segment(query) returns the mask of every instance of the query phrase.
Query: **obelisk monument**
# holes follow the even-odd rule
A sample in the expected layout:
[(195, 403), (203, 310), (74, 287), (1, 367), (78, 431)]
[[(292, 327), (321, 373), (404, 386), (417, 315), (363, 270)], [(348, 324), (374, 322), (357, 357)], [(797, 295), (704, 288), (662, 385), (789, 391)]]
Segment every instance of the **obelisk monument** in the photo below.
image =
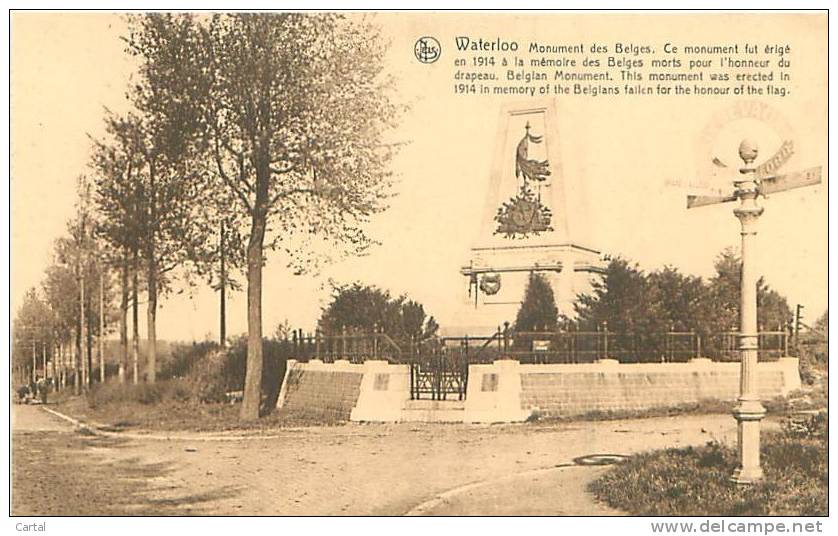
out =
[(485, 207), (480, 232), (473, 244), (468, 261), (460, 270), (466, 280), (467, 295), (472, 308), (467, 324), (491, 330), (507, 321), (513, 322), (522, 301), (529, 274), (533, 272), (544, 274), (551, 285), (560, 314), (574, 318), (574, 304), (579, 293), (590, 292), (592, 281), (604, 271), (605, 263), (601, 252), (587, 243), (588, 209), (582, 173), (576, 165), (574, 173), (567, 173), (563, 158), (566, 153), (560, 132), (570, 132), (572, 125), (562, 124), (554, 99), (533, 99), (520, 105), (507, 106), (500, 110), (493, 162), (487, 183)]

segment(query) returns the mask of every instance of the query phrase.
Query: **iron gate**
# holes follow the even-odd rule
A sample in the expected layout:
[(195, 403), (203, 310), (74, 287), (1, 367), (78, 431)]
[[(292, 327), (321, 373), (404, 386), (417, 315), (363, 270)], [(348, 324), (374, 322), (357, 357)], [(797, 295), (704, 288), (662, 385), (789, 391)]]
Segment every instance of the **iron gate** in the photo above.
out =
[(410, 365), (411, 399), (452, 400), (465, 400), (468, 378), (468, 352), (460, 348), (447, 348), (443, 345), (432, 348), (421, 349), (412, 357)]

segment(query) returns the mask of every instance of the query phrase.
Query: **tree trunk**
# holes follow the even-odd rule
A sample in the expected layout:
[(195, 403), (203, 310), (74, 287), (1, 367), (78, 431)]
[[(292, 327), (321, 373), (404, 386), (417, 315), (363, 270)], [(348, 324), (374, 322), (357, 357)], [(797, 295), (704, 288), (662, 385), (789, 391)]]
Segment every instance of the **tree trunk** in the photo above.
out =
[(157, 288), (156, 229), (157, 224), (156, 187), (156, 181), (155, 166), (152, 160), (149, 164), (149, 179), (150, 183), (149, 202), (149, 214), (150, 224), (148, 231), (146, 246), (147, 270), (147, 293), (148, 297), (147, 310), (147, 382), (152, 383), (156, 382), (156, 322)]
[(59, 387), (59, 374), (58, 357), (58, 353), (59, 347), (55, 345), (51, 345), (51, 351), (52, 355), (51, 360), (52, 381), (54, 388), (58, 393)]
[(78, 357), (77, 367), (81, 369), (77, 371), (77, 383), (81, 385), (81, 389), (86, 389), (84, 369), (85, 370), (84, 352), (86, 321), (85, 312), (85, 282), (83, 273), (80, 277), (80, 308), (79, 327), (78, 350), (77, 358)]
[(54, 384), (56, 392), (60, 391), (62, 387), (61, 383), (62, 373), (61, 362), (62, 358), (61, 353), (62, 347), (62, 343), (58, 342), (53, 350), (54, 353), (53, 358), (53, 370)]
[(247, 262), (248, 268), (247, 277), (248, 337), (246, 370), (244, 392), (241, 414), (242, 420), (252, 420), (258, 418), (261, 398), (261, 380), (263, 364), (262, 333), (262, 312), (261, 308), (263, 245), (265, 232), (265, 219), (264, 215), (255, 214), (252, 219), (251, 234), (247, 248)]
[(42, 358), (43, 374), (43, 378), (45, 382), (48, 378), (47, 357), (47, 345), (45, 340), (42, 346)]
[(121, 268), (121, 292), (119, 330), (120, 332), (120, 352), (118, 374), (120, 384), (125, 382), (125, 368), (128, 361), (128, 315), (129, 285), (128, 262), (127, 255), (123, 260)]
[(82, 339), (81, 330), (73, 330), (76, 331), (75, 336), (76, 340), (75, 349), (72, 358), (73, 379), (74, 387), (74, 394), (79, 395), (81, 391), (80, 357), (82, 354)]
[(226, 289), (227, 283), (226, 279), (225, 238), (225, 224), (222, 219), (220, 231), (220, 242), (219, 246), (220, 254), (220, 344), (222, 347), (226, 346)]
[(138, 300), (139, 296), (138, 271), (138, 254), (136, 249), (133, 254), (132, 294), (132, 338), (133, 383), (138, 385), (139, 379), (139, 304)]
[(55, 382), (57, 391), (63, 390), (63, 342), (59, 342), (56, 351), (56, 357), (57, 361), (55, 362), (56, 378)]
[(147, 381), (153, 384), (156, 380), (156, 317), (157, 295), (157, 269), (153, 254), (148, 264), (147, 282), (148, 288), (147, 321), (147, 337), (148, 341), (147, 358)]
[(60, 378), (61, 388), (63, 391), (66, 387), (67, 373), (67, 346), (63, 341), (60, 345)]
[(258, 418), (261, 402), (261, 384), (263, 364), (262, 325), (262, 305), (261, 301), (262, 289), (263, 250), (267, 219), (267, 209), (270, 174), (268, 152), (266, 147), (256, 162), (256, 192), (251, 219), (251, 230), (247, 248), (248, 340), (244, 393), (241, 414), (242, 420), (253, 420)]
[(104, 306), (104, 280), (105, 274), (103, 265), (100, 261), (99, 270), (100, 270), (99, 293), (99, 331), (98, 335), (99, 371), (99, 379), (100, 383), (105, 383), (105, 367), (104, 344), (104, 335), (105, 331), (104, 324), (104, 317), (105, 313)]
[[(88, 388), (93, 384), (93, 371), (92, 367), (93, 363), (93, 357), (92, 353), (93, 349), (93, 319), (92, 315), (88, 314), (87, 319), (86, 347), (87, 353), (86, 357), (85, 384)], [(91, 308), (89, 303), (86, 310), (90, 311)]]

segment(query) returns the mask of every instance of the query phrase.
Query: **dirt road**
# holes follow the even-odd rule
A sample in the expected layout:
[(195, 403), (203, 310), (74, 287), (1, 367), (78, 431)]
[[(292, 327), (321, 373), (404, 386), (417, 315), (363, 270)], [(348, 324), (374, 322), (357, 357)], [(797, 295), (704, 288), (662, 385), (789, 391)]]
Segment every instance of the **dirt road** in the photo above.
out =
[(592, 500), (584, 485), (603, 471), (603, 467), (578, 465), (597, 453), (626, 455), (645, 450), (735, 439), (735, 421), (729, 416), (689, 416), (616, 421), (481, 426), (413, 424), (348, 425), (276, 431), (271, 439), (256, 437), (231, 441), (203, 441), (196, 437), (164, 440), (80, 435), (69, 425), (32, 406), (15, 406), (13, 418), (13, 512), (17, 514), (175, 514), (276, 515), (531, 514), (617, 514)]

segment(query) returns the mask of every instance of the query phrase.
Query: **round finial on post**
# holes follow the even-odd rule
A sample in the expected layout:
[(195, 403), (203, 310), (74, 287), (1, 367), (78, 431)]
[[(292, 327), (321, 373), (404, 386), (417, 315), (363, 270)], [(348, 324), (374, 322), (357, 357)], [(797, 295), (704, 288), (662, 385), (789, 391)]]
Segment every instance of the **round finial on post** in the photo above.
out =
[(747, 164), (753, 163), (756, 159), (758, 155), (759, 151), (757, 143), (754, 141), (749, 139), (745, 139), (740, 143), (739, 150), (739, 155), (742, 160)]

